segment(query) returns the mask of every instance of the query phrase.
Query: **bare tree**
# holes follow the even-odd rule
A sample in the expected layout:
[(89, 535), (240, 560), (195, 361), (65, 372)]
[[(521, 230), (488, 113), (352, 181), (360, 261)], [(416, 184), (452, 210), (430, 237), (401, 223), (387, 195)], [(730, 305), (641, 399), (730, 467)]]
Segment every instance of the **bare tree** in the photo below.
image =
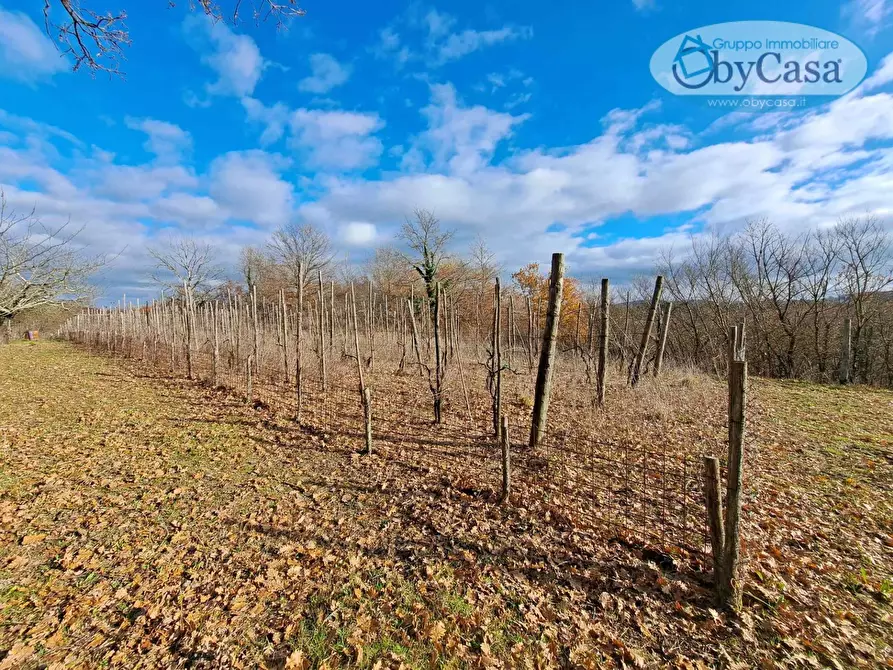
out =
[(75, 242), (80, 229), (72, 230), (69, 221), (57, 227), (45, 226), (33, 210), (21, 216), (8, 209), (5, 197), (0, 190), (0, 318), (9, 319), (25, 310), (46, 305), (82, 300), (90, 297), (94, 293), (88, 279), (108, 261), (104, 256), (87, 257)]
[(296, 293), (301, 286), (310, 286), (310, 279), (317, 276), (321, 272), (325, 273), (331, 264), (334, 257), (330, 238), (324, 231), (309, 223), (289, 222), (274, 232), (269, 248), (277, 261), (282, 265), (292, 287)]
[(266, 279), (270, 271), (269, 264), (269, 260), (261, 250), (255, 247), (249, 246), (241, 248), (239, 262), (240, 270), (249, 294), (251, 293), (256, 286)]
[(885, 230), (875, 215), (867, 213), (863, 218), (853, 217), (840, 220), (833, 230), (837, 239), (841, 270), (838, 279), (840, 291), (847, 299), (852, 308), (854, 316), (852, 343), (854, 354), (854, 377), (858, 379), (867, 373), (866, 331), (877, 316), (881, 306), (879, 295), (893, 284), (893, 264), (890, 259), (893, 246), (890, 234)]
[(177, 294), (183, 293), (184, 285), (188, 290), (192, 299), (202, 301), (213, 289), (222, 277), (222, 269), (215, 260), (215, 253), (211, 245), (188, 236), (181, 236), (168, 238), (161, 246), (147, 249), (156, 262), (155, 271), (152, 275), (153, 280)]
[(445, 231), (441, 226), (440, 222), (431, 211), (420, 209), (416, 209), (413, 214), (413, 219), (407, 218), (402, 226), (400, 236), (413, 253), (405, 256), (407, 260), (423, 280), (428, 298), (432, 308), (437, 296), (436, 283), (438, 279), (438, 273), (442, 264), (447, 258), (446, 246), (453, 236), (454, 230)]
[(385, 296), (397, 296), (401, 288), (406, 288), (412, 279), (409, 268), (404, 257), (399, 251), (392, 247), (385, 246), (377, 248), (368, 263), (368, 270), (373, 282)]
[[(107, 11), (103, 14), (88, 7), (83, 7), (80, 0), (43, 0), (43, 10), (46, 33), (61, 44), (63, 53), (73, 57), (75, 72), (84, 66), (93, 73), (102, 72), (120, 75), (119, 62), (123, 58), (124, 48), (131, 44), (130, 34), (125, 24), (127, 17), (126, 11)], [(273, 19), (279, 29), (292, 18), (305, 15), (305, 10), (299, 7), (297, 0), (253, 0), (247, 4), (255, 24)], [(234, 25), (240, 23), (244, 0), (233, 0), (231, 8), (225, 12), (215, 0), (185, 0), (189, 10), (198, 8), (201, 12), (215, 21), (226, 20)], [(167, 0), (168, 7), (176, 6), (174, 0)], [(53, 7), (61, 9), (54, 17)]]

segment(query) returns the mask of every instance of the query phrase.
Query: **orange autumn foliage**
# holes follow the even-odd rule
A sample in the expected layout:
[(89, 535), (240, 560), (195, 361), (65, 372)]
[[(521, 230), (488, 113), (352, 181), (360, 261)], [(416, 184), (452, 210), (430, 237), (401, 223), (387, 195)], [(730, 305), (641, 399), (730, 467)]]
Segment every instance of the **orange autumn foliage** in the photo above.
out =
[[(578, 342), (584, 341), (587, 334), (587, 323), (588, 315), (579, 281), (572, 277), (565, 276), (563, 284), (561, 313), (559, 324), (559, 338), (566, 343), (575, 342), (575, 334)], [(538, 263), (529, 263), (511, 275), (513, 280), (524, 298), (530, 298), (536, 322), (541, 326), (545, 319), (549, 295), (549, 273), (541, 271)]]

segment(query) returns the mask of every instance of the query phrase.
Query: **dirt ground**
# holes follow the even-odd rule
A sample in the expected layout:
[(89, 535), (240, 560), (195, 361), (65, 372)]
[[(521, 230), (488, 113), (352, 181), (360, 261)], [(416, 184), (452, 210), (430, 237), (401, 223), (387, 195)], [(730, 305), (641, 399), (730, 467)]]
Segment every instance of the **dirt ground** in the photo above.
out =
[[(737, 618), (712, 610), (709, 583), (702, 573), (652, 562), (648, 553), (602, 534), (570, 528), (521, 505), (499, 506), (491, 490), (459, 486), (439, 469), (332, 448), (324, 435), (301, 432), (285, 417), (190, 381), (162, 379), (60, 343), (44, 342), (0, 346), (0, 668), (191, 667), (201, 668), (432, 667), (893, 667), (893, 392), (753, 380), (754, 421), (749, 430), (752, 492), (745, 508), (745, 609)], [(692, 393), (666, 411), (702, 412), (703, 395)], [(717, 425), (711, 425), (703, 439), (715, 444)]]

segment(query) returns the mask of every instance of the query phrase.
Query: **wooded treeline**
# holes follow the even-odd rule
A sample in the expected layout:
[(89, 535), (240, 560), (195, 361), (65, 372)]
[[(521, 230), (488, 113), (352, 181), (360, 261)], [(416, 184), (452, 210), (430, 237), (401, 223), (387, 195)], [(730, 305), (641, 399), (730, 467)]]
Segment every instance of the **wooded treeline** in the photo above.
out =
[(658, 270), (666, 279), (665, 295), (675, 303), (669, 348), (676, 360), (689, 361), (708, 370), (721, 372), (725, 363), (730, 325), (745, 322), (749, 333), (748, 359), (752, 373), (763, 376), (830, 381), (844, 381), (893, 386), (893, 272), (891, 238), (874, 216), (845, 219), (830, 229), (798, 234), (787, 233), (765, 220), (753, 222), (736, 235), (693, 238), (689, 248), (666, 253)]

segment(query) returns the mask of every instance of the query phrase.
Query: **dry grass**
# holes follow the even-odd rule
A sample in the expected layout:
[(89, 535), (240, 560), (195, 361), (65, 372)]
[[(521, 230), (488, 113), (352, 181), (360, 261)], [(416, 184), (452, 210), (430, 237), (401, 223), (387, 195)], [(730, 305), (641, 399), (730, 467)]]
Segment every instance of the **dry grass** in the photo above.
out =
[[(890, 659), (890, 576), (893, 572), (892, 393), (859, 388), (841, 389), (755, 380), (752, 384), (745, 555), (748, 593), (744, 615), (732, 620), (710, 609), (709, 585), (692, 562), (662, 570), (648, 553), (545, 513), (525, 497), (504, 508), (470, 461), (444, 460), (451, 444), (415, 446), (410, 437), (383, 446), (372, 459), (355, 454), (356, 438), (299, 431), (277, 407), (248, 407), (239, 397), (181, 380), (153, 378), (57, 343), (0, 347), (0, 667), (515, 667), (812, 667), (826, 665), (878, 667)], [(651, 445), (678, 453), (710, 453), (721, 447), (724, 429), (723, 385), (687, 372), (673, 371), (661, 380), (650, 379), (634, 393), (612, 381), (608, 412), (595, 411), (571, 380), (558, 387), (552, 425), (586, 425), (603, 445)], [(398, 408), (397, 379), (382, 365), (375, 397)], [(509, 404), (521, 425), (525, 388), (519, 383)]]

